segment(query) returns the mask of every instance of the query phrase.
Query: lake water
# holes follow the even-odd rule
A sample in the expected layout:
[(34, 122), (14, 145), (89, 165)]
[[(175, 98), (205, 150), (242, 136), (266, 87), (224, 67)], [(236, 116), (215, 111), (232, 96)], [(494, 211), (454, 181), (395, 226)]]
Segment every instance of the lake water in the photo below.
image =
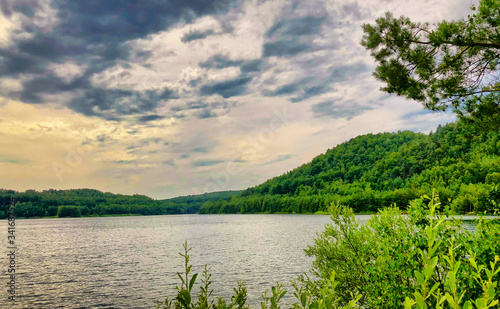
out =
[[(2, 282), (0, 308), (153, 308), (156, 300), (175, 295), (175, 287), (179, 282), (176, 273), (183, 271), (183, 258), (177, 255), (186, 239), (193, 249), (190, 254), (194, 272), (201, 273), (204, 263), (211, 267), (214, 296), (224, 296), (228, 301), (238, 280), (244, 280), (247, 284), (250, 304), (259, 306), (262, 292), (279, 281), (286, 284), (289, 290), (285, 304), (295, 302), (289, 280), (310, 269), (312, 259), (306, 256), (303, 249), (312, 244), (317, 233), (324, 231), (324, 225), (330, 222), (329, 216), (295, 215), (182, 215), (173, 216), (118, 217), (16, 220), (16, 242), (18, 246), (16, 260), (16, 278), (17, 301), (14, 306), (7, 299), (7, 220), (0, 221), (0, 237), (4, 251), (0, 253), (1, 278)], [(356, 216), (362, 223), (371, 216)], [(466, 228), (474, 231), (474, 223), (468, 222)]]
[[(17, 290), (16, 307), (7, 302), (7, 221), (0, 221), (0, 235), (4, 250), (0, 257), (2, 276), (1, 308), (153, 308), (154, 302), (175, 294), (175, 287), (178, 282), (176, 272), (183, 270), (183, 258), (177, 255), (186, 239), (192, 248), (191, 257), (194, 272), (201, 273), (204, 263), (211, 267), (214, 295), (229, 298), (238, 280), (246, 280), (250, 303), (257, 304), (261, 301), (261, 293), (278, 281), (287, 283), (297, 275), (309, 270), (312, 259), (307, 257), (303, 251), (330, 220), (328, 216), (296, 215), (184, 215), (178, 216), (120, 217), (16, 220), (16, 227), (18, 251), (16, 256)], [(362, 221), (370, 216), (358, 216)]]

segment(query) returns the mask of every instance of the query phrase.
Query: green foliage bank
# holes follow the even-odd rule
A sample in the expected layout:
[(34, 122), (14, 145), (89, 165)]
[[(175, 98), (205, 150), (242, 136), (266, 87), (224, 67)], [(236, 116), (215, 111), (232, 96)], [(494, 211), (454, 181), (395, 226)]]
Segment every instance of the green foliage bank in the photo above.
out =
[(33, 190), (22, 192), (0, 189), (0, 219), (6, 218), (12, 197), (16, 202), (16, 217), (23, 217), (68, 217), (91, 216), (122, 215), (128, 214), (135, 215), (157, 215), (180, 214), (190, 214), (197, 213), (204, 202), (211, 200), (226, 199), (241, 192), (235, 191), (229, 191), (182, 197), (164, 200), (156, 200), (143, 195), (130, 195), (114, 194), (91, 189), (53, 190), (45, 190), (40, 192)]

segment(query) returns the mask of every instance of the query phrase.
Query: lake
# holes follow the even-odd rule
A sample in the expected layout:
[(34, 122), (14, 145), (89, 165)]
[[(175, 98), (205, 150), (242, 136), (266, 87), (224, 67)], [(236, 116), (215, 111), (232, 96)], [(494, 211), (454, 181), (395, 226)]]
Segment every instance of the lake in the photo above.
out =
[[(290, 287), (289, 280), (310, 269), (312, 259), (307, 257), (303, 251), (330, 220), (328, 216), (298, 215), (181, 215), (173, 216), (116, 217), (16, 220), (18, 253), (16, 259), (17, 308), (153, 308), (155, 300), (163, 300), (167, 296), (175, 296), (175, 287), (178, 283), (176, 272), (183, 271), (183, 259), (178, 253), (186, 239), (192, 248), (191, 257), (194, 272), (201, 272), (204, 264), (211, 266), (214, 296), (223, 296), (228, 299), (238, 280), (246, 280), (250, 303), (256, 305), (260, 303), (262, 292), (279, 281), (285, 283)], [(5, 271), (8, 260), (5, 254), (0, 254), (4, 282), (0, 307), (8, 308)], [(7, 221), (2, 221), (0, 231), (1, 239), (7, 244)], [(287, 303), (291, 301), (292, 290), (289, 290)], [(370, 216), (358, 216), (363, 222)]]

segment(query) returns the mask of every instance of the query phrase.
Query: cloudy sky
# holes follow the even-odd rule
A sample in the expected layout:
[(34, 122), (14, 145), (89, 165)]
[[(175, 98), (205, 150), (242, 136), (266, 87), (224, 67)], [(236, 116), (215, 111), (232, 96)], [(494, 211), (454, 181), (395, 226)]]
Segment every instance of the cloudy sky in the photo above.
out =
[(335, 145), (361, 134), (407, 130), (429, 132), (439, 124), (455, 120), (451, 114), (425, 112), (420, 104), (379, 92), (380, 84), (370, 75), (375, 66), (368, 53), (360, 44), (363, 23), (371, 23), (386, 11), (408, 16), (417, 21), (437, 22), (446, 19), (464, 18), (470, 12), (471, 0), (332, 0), (328, 1), (252, 0), (145, 0), (141, 1), (95, 0), (1, 0), (0, 20), (0, 187), (17, 190), (87, 188), (126, 194), (145, 194), (157, 199), (220, 190), (244, 189), (295, 168)]

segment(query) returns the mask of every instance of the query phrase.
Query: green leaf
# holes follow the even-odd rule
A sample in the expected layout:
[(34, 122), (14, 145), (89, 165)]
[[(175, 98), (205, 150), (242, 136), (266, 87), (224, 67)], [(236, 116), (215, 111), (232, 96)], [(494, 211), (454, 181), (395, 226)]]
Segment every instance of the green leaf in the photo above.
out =
[(456, 307), (457, 306), (456, 302), (453, 298), (449, 293), (446, 293), (445, 296), (448, 302), (452, 307)]
[(191, 303), (191, 296), (188, 290), (183, 289), (179, 291), (177, 296), (176, 299), (185, 307), (183, 308), (188, 308)]
[(423, 274), (416, 270), (415, 273), (416, 278), (417, 276), (417, 281), (419, 284), (419, 285), (423, 286), (425, 283), (425, 279)]
[(435, 283), (429, 292), (429, 294), (433, 294), (434, 291), (439, 287), (439, 283)]
[(195, 282), (198, 275), (197, 273), (195, 274), (194, 274), (189, 283), (189, 291), (191, 292)]
[(424, 299), (422, 295), (418, 292), (415, 292), (414, 295), (417, 303), (420, 308), (424, 308), (425, 309), (427, 308), (427, 304), (426, 304)]
[(406, 297), (404, 304), (404, 308), (407, 309), (411, 309), (415, 303), (414, 300), (413, 300), (408, 297)]
[(475, 303), (477, 308), (484, 308), (486, 307), (486, 303), (484, 299), (483, 298), (479, 298), (477, 299), (476, 299)]
[(302, 307), (305, 308), (307, 303), (307, 296), (306, 292), (303, 292), (300, 299), (301, 301)]
[(177, 275), (180, 279), (182, 283), (183, 286), (185, 284), (185, 280), (184, 279), (180, 273), (177, 273)]

